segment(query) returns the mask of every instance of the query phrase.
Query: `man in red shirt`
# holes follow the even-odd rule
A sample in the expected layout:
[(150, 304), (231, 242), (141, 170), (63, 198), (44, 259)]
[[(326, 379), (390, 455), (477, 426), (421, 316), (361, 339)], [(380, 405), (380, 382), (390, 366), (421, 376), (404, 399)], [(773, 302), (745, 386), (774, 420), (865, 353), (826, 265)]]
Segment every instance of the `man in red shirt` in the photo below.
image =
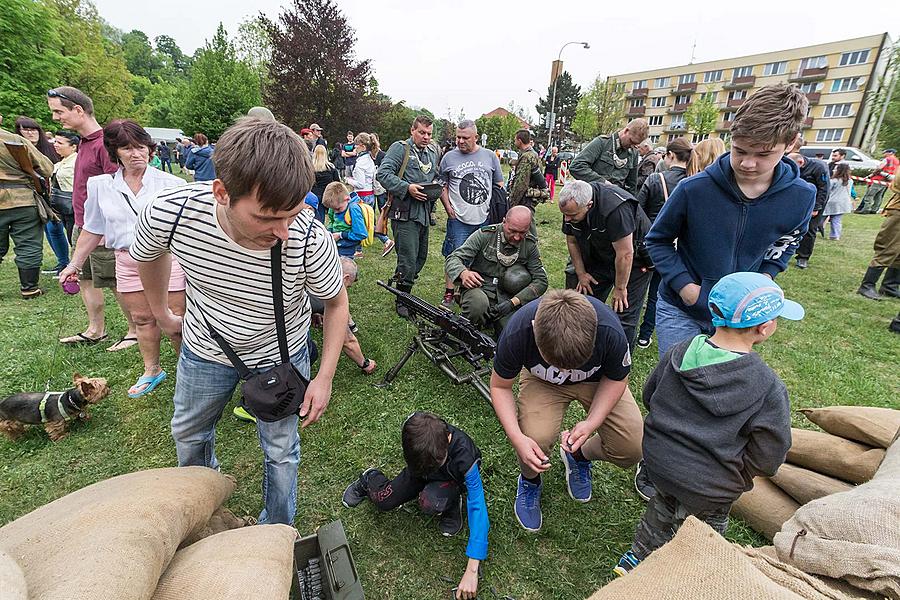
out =
[[(900, 159), (897, 158), (895, 149), (889, 148), (884, 151), (884, 159), (871, 176), (874, 183), (870, 184), (864, 197), (857, 208), (854, 212), (858, 214), (874, 214), (879, 211), (883, 195), (894, 178), (900, 165)], [(868, 207), (871, 200), (872, 203), (871, 208)]]
[[(67, 129), (75, 131), (82, 137), (75, 165), (72, 198), (75, 222), (72, 241), (74, 246), (84, 223), (84, 207), (87, 196), (87, 180), (95, 175), (116, 173), (118, 165), (112, 162), (103, 142), (103, 130), (94, 117), (92, 99), (77, 88), (65, 86), (51, 89), (46, 96), (54, 121), (58, 121)], [(89, 321), (88, 327), (82, 333), (60, 339), (61, 344), (94, 344), (106, 338), (103, 288), (111, 288), (115, 293), (115, 258), (112, 250), (100, 245), (91, 255), (80, 274), (81, 296), (87, 310)], [(131, 316), (119, 302), (128, 322), (128, 332), (121, 340), (108, 349), (114, 351), (126, 348), (138, 343)]]

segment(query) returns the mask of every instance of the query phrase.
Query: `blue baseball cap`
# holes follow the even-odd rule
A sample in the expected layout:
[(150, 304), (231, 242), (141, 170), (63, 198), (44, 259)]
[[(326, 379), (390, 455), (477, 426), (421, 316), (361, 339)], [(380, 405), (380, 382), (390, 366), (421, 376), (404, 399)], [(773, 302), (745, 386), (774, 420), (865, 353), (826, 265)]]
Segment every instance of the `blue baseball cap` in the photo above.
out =
[(717, 282), (710, 292), (708, 302), (714, 327), (750, 328), (780, 317), (792, 320), (801, 320), (806, 312), (799, 303), (786, 299), (782, 290), (773, 280), (763, 274), (748, 272), (739, 272), (725, 276)]

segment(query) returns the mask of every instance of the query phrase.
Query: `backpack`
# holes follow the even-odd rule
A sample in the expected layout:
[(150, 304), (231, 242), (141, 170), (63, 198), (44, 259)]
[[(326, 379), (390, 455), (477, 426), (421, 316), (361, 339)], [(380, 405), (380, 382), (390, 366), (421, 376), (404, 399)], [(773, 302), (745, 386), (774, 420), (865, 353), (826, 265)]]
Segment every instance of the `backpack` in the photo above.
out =
[[(375, 232), (375, 215), (374, 208), (370, 205), (362, 201), (356, 196), (353, 201), (357, 203), (361, 210), (364, 220), (367, 233), (367, 237), (361, 241), (362, 247), (367, 247), (373, 244)], [(351, 225), (351, 219), (349, 207), (344, 214), (344, 220), (347, 225)]]

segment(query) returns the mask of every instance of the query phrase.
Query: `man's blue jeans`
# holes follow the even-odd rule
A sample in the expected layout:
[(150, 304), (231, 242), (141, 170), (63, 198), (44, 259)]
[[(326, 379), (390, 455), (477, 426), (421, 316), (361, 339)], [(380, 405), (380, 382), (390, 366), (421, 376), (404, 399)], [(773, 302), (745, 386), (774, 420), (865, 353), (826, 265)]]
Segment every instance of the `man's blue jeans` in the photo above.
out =
[(686, 313), (679, 308), (668, 303), (660, 295), (657, 300), (656, 313), (656, 322), (657, 340), (660, 360), (672, 346), (701, 334), (711, 335), (716, 331), (711, 322), (697, 319)]
[[(171, 424), (172, 434), (175, 441), (179, 466), (204, 466), (219, 469), (215, 453), (215, 428), (239, 381), (238, 372), (231, 366), (204, 360), (183, 344), (178, 364), (173, 416)], [(298, 430), (298, 418), (296, 415), (271, 423), (258, 420), (257, 429), (259, 440), (264, 456), (264, 468), (262, 488), (264, 507), (259, 517), (260, 524), (279, 523), (293, 525), (296, 510), (298, 469), (300, 454), (300, 440)], [(305, 342), (299, 351), (292, 356), (291, 361), (304, 376), (308, 377), (310, 371), (308, 350)]]
[(48, 221), (45, 226), (45, 231), (48, 242), (55, 255), (57, 262), (57, 266), (61, 270), (69, 264), (69, 244), (67, 238), (65, 226), (62, 221)]

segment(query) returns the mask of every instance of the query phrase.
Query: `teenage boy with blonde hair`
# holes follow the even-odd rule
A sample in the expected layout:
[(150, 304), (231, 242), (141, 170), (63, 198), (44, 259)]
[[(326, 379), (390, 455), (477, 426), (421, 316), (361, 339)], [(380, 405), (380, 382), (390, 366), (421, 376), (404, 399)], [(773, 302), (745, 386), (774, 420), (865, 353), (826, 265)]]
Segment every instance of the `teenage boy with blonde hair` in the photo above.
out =
[(808, 227), (815, 200), (815, 187), (799, 178), (799, 167), (783, 154), (797, 139), (808, 105), (806, 97), (795, 85), (773, 85), (761, 88), (740, 107), (731, 126), (732, 148), (702, 172), (681, 182), (666, 202), (645, 239), (654, 264), (662, 278), (657, 307), (657, 329), (660, 358), (672, 345), (701, 333), (713, 333), (712, 317), (707, 306), (707, 296), (712, 285), (724, 276), (737, 271), (758, 272), (773, 278), (786, 268)]
[(752, 348), (768, 339), (777, 330), (777, 317), (799, 320), (805, 315), (801, 305), (785, 299), (781, 288), (764, 274), (741, 272), (725, 276), (710, 290), (708, 303), (716, 333), (710, 337), (700, 334), (671, 348), (647, 379), (642, 395), (647, 411), (643, 439), (644, 469), (657, 490), (638, 525), (631, 549), (623, 555), (614, 571), (623, 576), (673, 537), (687, 517), (693, 515), (724, 535), (731, 505), (744, 492), (752, 488), (754, 476), (773, 476), (784, 461), (791, 442), (789, 397), (785, 384)]

